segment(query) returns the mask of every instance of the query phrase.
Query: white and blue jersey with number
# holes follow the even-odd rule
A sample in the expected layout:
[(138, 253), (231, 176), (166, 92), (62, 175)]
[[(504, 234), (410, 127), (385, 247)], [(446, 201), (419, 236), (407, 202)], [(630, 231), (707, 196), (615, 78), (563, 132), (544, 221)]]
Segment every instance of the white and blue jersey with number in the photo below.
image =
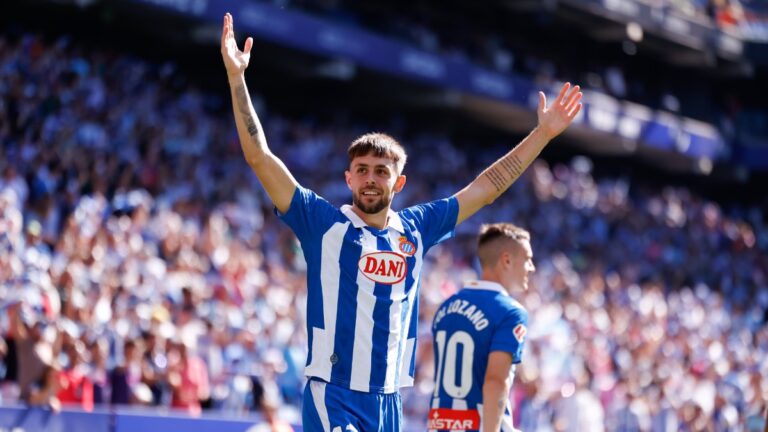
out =
[[(435, 385), (428, 426), (429, 430), (476, 430), (480, 428), (483, 398), (482, 391), (490, 353), (496, 351), (509, 352), (512, 356), (512, 374), (521, 360), (527, 326), (528, 315), (523, 306), (512, 298), (500, 284), (487, 281), (473, 281), (441, 304), (434, 317), (432, 328), (434, 338), (435, 368)], [(507, 405), (501, 431), (513, 430), (510, 411)]]
[(381, 230), (369, 226), (347, 206), (337, 208), (310, 190), (297, 186), (287, 213), (278, 216), (291, 227), (301, 244), (307, 264), (308, 297), (307, 318), (309, 350), (305, 374), (356, 391), (378, 393), (392, 393), (413, 383), (417, 322), (419, 277), (425, 253), (434, 245), (453, 235), (458, 213), (458, 202), (453, 197), (411, 207), (396, 213), (390, 210), (387, 227)]

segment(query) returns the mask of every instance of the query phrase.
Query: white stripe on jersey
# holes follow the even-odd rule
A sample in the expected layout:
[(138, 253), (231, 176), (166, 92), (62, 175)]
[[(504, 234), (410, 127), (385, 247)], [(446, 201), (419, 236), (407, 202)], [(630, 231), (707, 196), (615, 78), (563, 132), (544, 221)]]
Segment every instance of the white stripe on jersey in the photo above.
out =
[(416, 243), (417, 251), (414, 256), (415, 260), (414, 268), (410, 271), (414, 285), (408, 295), (408, 299), (410, 310), (405, 318), (403, 325), (403, 334), (401, 340), (405, 340), (402, 362), (400, 366), (400, 372), (399, 387), (413, 386), (414, 379), (410, 374), (410, 365), (415, 349), (416, 334), (413, 338), (408, 338), (408, 333), (410, 329), (413, 308), (415, 307), (417, 288), (419, 285), (419, 277), (423, 263), (424, 247), (420, 232), (413, 231), (413, 236)]
[[(452, 409), (457, 410), (466, 410), (469, 408), (465, 399), (460, 399), (454, 398), (452, 404)], [(464, 432), (461, 430), (452, 430), (452, 432)]]
[(310, 391), (317, 412), (320, 418), (324, 432), (330, 432), (330, 423), (325, 402), (325, 393), (326, 385), (325, 383), (314, 380), (310, 382)]
[[(401, 351), (401, 342), (407, 337), (407, 333), (404, 336), (403, 331), (407, 332), (408, 318), (403, 321), (403, 310), (407, 277), (400, 282), (393, 285), (390, 297), (392, 301), (389, 312), (389, 335), (387, 345), (387, 367), (385, 375), (384, 392), (393, 392), (397, 390), (395, 385), (396, 381), (396, 375), (399, 371), (398, 356)], [(397, 251), (399, 247), (399, 241), (400, 233), (394, 230), (389, 230), (389, 238), (388, 240), (391, 250)], [(406, 315), (411, 315), (408, 310)]]
[(306, 376), (315, 376), (330, 381), (332, 366), (330, 359), (331, 355), (334, 351), (334, 340), (336, 328), (338, 298), (340, 274), (339, 258), (341, 253), (343, 240), (350, 222), (334, 224), (324, 235), (322, 239), (321, 276), (323, 312), (324, 329), (313, 328), (312, 351), (312, 362), (307, 367), (305, 372)]
[[(350, 389), (369, 393), (370, 389), (371, 362), (373, 347), (373, 341), (374, 319), (373, 315), (376, 299), (374, 294), (375, 282), (365, 276), (362, 272), (358, 272), (357, 279), (358, 290), (354, 340)], [(362, 229), (362, 255), (378, 250), (376, 237), (367, 230)]]
[[(400, 378), (399, 387), (413, 386), (413, 378), (410, 376), (409, 367), (415, 351), (415, 343), (416, 339), (414, 338), (406, 339), (405, 340), (403, 348), (403, 352), (402, 361), (400, 367)], [(406, 318), (405, 330), (406, 334), (408, 330), (408, 323), (410, 316)], [(413, 297), (409, 296), (411, 304), (412, 304)]]

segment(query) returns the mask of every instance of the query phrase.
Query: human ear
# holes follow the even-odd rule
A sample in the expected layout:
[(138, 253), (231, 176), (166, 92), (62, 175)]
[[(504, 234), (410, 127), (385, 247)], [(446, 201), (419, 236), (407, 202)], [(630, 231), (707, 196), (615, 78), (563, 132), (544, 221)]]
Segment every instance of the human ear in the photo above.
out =
[(398, 193), (401, 192), (405, 185), (407, 180), (405, 175), (399, 175), (395, 183), (394, 190), (394, 192)]

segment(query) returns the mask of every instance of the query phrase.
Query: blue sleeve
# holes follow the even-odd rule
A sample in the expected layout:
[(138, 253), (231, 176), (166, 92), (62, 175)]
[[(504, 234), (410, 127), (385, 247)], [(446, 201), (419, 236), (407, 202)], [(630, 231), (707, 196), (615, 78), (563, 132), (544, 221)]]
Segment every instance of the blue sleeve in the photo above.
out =
[(513, 364), (517, 364), (521, 362), (523, 350), (528, 323), (528, 316), (526, 311), (518, 309), (513, 309), (508, 311), (507, 315), (496, 329), (492, 337), (490, 351), (500, 351), (509, 352), (513, 357)]
[(316, 240), (318, 236), (323, 234), (327, 229), (331, 225), (335, 222), (339, 210), (324, 199), (312, 191), (301, 186), (297, 186), (291, 201), (288, 211), (282, 215), (275, 207), (275, 214), (290, 227), (297, 237), (302, 242)]
[(443, 199), (437, 200), (431, 202), (410, 207), (401, 212), (404, 217), (414, 223), (417, 229), (421, 234), (426, 249), (454, 236), (454, 231), (458, 215), (458, 202), (455, 196)]

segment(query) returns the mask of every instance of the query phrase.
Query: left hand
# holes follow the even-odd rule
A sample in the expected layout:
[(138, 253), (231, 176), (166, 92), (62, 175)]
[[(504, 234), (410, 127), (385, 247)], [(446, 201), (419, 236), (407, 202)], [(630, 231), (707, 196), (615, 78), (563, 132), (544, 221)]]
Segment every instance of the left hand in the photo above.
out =
[(240, 51), (235, 40), (232, 14), (226, 13), (223, 20), (221, 43), (221, 51), (223, 59), (228, 76), (232, 77), (243, 73), (249, 64), (251, 51), (253, 44), (253, 40), (251, 37), (247, 38), (244, 45), (244, 49)]
[(571, 123), (580, 110), (583, 105), (579, 102), (582, 97), (578, 84), (572, 88), (570, 83), (565, 83), (562, 88), (558, 96), (551, 106), (547, 107), (546, 95), (543, 92), (539, 91), (539, 103), (537, 112), (538, 120), (538, 126), (550, 140), (554, 138), (565, 130)]

